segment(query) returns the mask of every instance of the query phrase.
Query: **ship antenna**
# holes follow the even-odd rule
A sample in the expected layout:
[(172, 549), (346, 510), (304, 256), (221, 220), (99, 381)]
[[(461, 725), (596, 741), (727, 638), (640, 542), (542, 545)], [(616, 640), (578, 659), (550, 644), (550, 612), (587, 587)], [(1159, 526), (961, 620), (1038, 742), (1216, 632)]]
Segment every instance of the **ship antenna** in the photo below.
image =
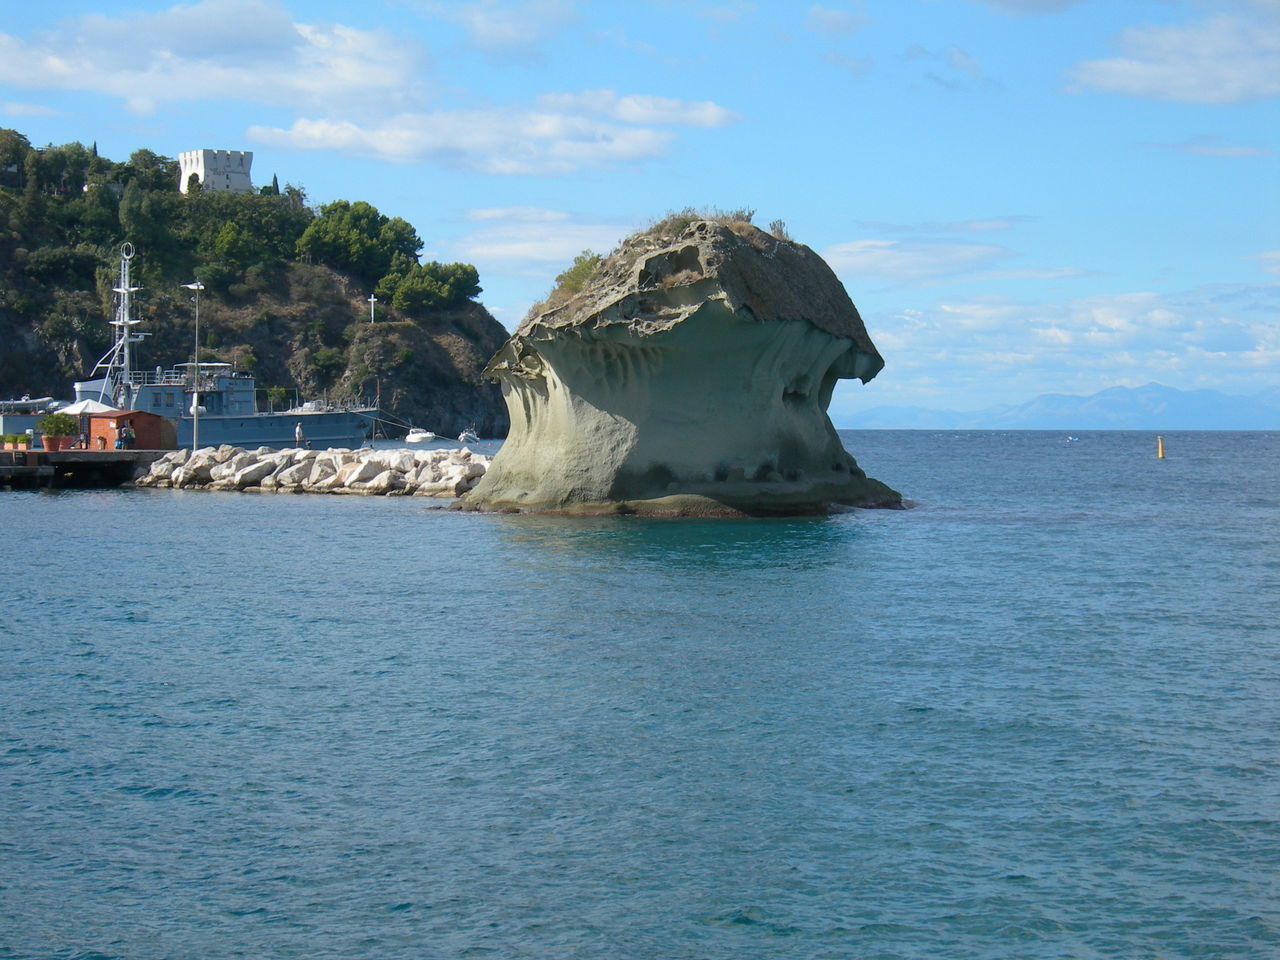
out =
[(134, 246), (126, 240), (120, 247), (120, 264), (118, 285), (112, 289), (118, 295), (116, 317), (111, 323), (116, 329), (116, 338), (109, 373), (113, 380), (113, 402), (120, 403), (125, 409), (132, 404), (133, 377), (131, 344), (140, 343), (147, 334), (133, 330), (141, 321), (131, 318), (132, 294), (143, 288), (131, 284), (130, 267), (134, 254)]

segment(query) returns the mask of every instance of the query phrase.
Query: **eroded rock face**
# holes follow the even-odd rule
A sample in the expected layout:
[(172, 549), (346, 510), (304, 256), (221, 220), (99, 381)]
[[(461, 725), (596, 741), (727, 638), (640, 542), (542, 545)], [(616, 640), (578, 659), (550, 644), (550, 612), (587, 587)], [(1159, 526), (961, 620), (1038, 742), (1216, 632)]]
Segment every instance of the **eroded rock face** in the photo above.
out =
[(599, 266), (580, 294), (528, 318), (485, 369), (500, 382), (512, 424), (509, 436), (480, 484), (464, 498), (464, 505), (484, 509), (671, 514), (780, 514), (824, 511), (834, 505), (899, 506), (899, 494), (864, 474), (842, 445), (826, 413), (835, 382), (842, 378), (870, 379), (884, 366), (843, 286), (823, 260), (804, 245), (776, 238), (748, 224), (693, 221), (673, 236), (639, 234)]

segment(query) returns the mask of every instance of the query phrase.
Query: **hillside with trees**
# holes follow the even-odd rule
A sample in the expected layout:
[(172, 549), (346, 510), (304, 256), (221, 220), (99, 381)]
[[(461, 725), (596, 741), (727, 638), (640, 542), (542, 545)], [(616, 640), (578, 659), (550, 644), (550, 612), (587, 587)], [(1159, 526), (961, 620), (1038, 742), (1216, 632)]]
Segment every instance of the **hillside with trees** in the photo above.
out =
[[(192, 359), (195, 305), (182, 285), (198, 278), (205, 286), (200, 305), (201, 360), (230, 362), (251, 373), (276, 402), (325, 397), (334, 400), (380, 399), (383, 409), (415, 424), (450, 435), (473, 423), (483, 435), (505, 436), (508, 421), (497, 387), (479, 377), (482, 367), (507, 337), (506, 331), (477, 300), (482, 288), (474, 265), (419, 261), (423, 242), (409, 222), (383, 214), (367, 202), (340, 200), (314, 209), (300, 187), (273, 182), (254, 193), (179, 191), (179, 165), (174, 160), (140, 148), (124, 162), (114, 162), (79, 143), (35, 148), (16, 130), (2, 129), (0, 138), (0, 397), (48, 395), (70, 399), (72, 380), (83, 378), (109, 345), (120, 244), (133, 243), (134, 312), (148, 334), (136, 366), (168, 366)], [(369, 295), (377, 296), (376, 322), (370, 322)]]

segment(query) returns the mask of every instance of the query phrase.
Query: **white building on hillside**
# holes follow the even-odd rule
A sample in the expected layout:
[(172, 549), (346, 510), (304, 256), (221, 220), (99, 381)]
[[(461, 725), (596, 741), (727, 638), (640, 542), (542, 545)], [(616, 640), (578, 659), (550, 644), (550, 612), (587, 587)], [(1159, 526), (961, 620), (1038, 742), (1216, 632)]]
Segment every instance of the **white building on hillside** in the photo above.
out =
[(202, 149), (179, 153), (180, 172), (180, 192), (187, 193), (191, 176), (195, 174), (205, 191), (227, 191), (241, 193), (253, 191), (250, 175), (253, 154), (249, 151), (239, 151)]

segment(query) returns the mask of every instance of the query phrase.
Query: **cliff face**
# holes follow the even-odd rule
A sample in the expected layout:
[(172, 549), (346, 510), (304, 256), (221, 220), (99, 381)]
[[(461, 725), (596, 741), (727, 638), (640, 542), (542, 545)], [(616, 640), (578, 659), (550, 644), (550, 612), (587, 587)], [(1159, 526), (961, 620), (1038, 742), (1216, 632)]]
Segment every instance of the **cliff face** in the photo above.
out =
[(830, 268), (807, 247), (766, 234), (749, 224), (696, 220), (675, 231), (638, 234), (595, 270), (580, 293), (546, 307), (526, 320), (486, 368), (501, 384), (513, 425), (507, 441), (479, 486), (464, 499), (468, 506), (491, 509), (643, 512), (657, 514), (776, 514), (820, 512), (835, 504), (889, 506), (901, 503), (898, 493), (867, 477), (844, 449), (825, 411), (839, 378), (870, 379), (884, 366), (853, 304)]
[(498, 385), (481, 375), (486, 361), (502, 344), (508, 333), (481, 304), (474, 304), (420, 321), (361, 323), (352, 329), (349, 363), (338, 381), (338, 392), (380, 397), (381, 408), (412, 424), (433, 430), (443, 436), (455, 436), (467, 427), (474, 427), (481, 437), (504, 437), (510, 424)]

